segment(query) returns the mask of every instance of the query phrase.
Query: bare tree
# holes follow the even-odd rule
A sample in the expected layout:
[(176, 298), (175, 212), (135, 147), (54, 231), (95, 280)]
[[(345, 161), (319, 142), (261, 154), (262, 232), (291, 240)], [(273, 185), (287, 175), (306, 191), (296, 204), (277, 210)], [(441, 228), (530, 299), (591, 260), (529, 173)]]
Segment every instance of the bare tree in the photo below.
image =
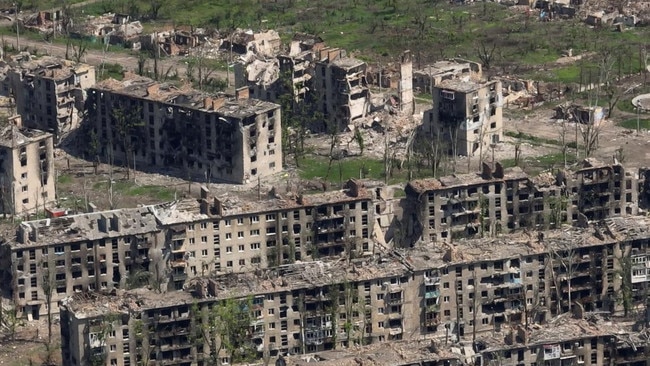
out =
[(159, 16), (160, 11), (165, 2), (164, 0), (149, 0), (150, 9), (149, 14), (153, 20), (157, 20)]
[(567, 137), (568, 130), (567, 127), (567, 123), (565, 119), (563, 119), (559, 129), (559, 141), (561, 145), (562, 152), (564, 164), (565, 169), (567, 166), (568, 144)]
[(488, 40), (485, 36), (480, 38), (475, 41), (475, 48), (477, 56), (485, 69), (489, 69), (492, 64), (494, 60), (495, 54), (496, 49), (497, 51), (497, 44), (493, 41)]

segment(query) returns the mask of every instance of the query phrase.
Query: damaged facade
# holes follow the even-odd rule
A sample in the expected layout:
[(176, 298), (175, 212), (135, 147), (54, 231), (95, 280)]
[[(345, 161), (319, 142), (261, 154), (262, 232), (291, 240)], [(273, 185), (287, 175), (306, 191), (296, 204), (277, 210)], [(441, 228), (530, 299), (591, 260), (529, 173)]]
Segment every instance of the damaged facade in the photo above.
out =
[[(622, 270), (622, 258), (649, 254), (650, 225), (645, 217), (608, 219), (589, 227), (547, 231), (543, 239), (533, 242), (525, 235), (489, 239), (461, 240), (454, 246), (400, 250), (370, 258), (341, 261), (318, 261), (279, 266), (276, 270), (198, 278), (181, 291), (161, 297), (143, 289), (110, 295), (75, 295), (62, 302), (61, 315), (64, 362), (71, 365), (83, 364), (93, 352), (104, 352), (113, 365), (133, 364), (139, 353), (124, 350), (138, 350), (137, 324), (148, 326), (146, 340), (151, 360), (198, 365), (206, 364), (210, 346), (209, 339), (190, 337), (205, 318), (197, 315), (225, 299), (251, 299), (251, 321), (246, 337), (260, 356), (266, 349), (272, 355), (314, 353), (361, 344), (382, 344), (389, 341), (427, 339), (439, 353), (443, 343), (468, 344), (469, 349), (460, 353), (481, 365), (496, 357), (503, 357), (505, 363), (533, 365), (541, 360), (557, 362), (563, 357), (583, 361), (587, 365), (605, 365), (617, 356), (629, 362), (641, 361), (644, 344), (642, 338), (636, 338), (637, 346), (622, 332), (617, 332), (620, 338), (614, 340), (605, 321), (595, 325), (591, 314), (622, 314), (621, 291), (633, 291), (629, 306), (645, 305), (646, 293), (626, 287), (632, 278), (617, 276)], [(103, 344), (93, 343), (95, 327), (110, 314), (116, 334)], [(228, 353), (219, 353), (222, 361), (229, 362)], [(621, 349), (621, 353), (613, 354), (610, 347)], [(550, 354), (558, 346), (558, 355)], [(553, 334), (560, 327), (564, 331)], [(642, 289), (643, 283), (633, 288)]]
[[(90, 291), (109, 291), (113, 289), (144, 285), (133, 283), (131, 276), (144, 271), (158, 276), (154, 281), (161, 284), (166, 281), (162, 250), (164, 243), (154, 215), (146, 208), (126, 209), (77, 215), (73, 216), (24, 222), (18, 227), (15, 238), (2, 245), (2, 280), (11, 286), (11, 293), (18, 313), (31, 319), (46, 314), (48, 305), (56, 309), (58, 301), (75, 293), (86, 293)], [(52, 290), (49, 305), (44, 289), (49, 285)]]
[(440, 84), (444, 81), (457, 79), (464, 80), (468, 80), (482, 77), (482, 68), (480, 64), (474, 62), (458, 59), (450, 59), (452, 60), (439, 61), (431, 65), (428, 65), (421, 69), (413, 72), (413, 85), (416, 90), (423, 93), (432, 93), (432, 88)]
[(111, 155), (116, 163), (127, 163), (141, 167), (165, 167), (184, 177), (192, 176), (204, 180), (242, 183), (279, 172), (282, 168), (281, 129), (280, 105), (248, 98), (248, 90), (238, 91), (236, 97), (209, 94), (188, 88), (178, 88), (170, 84), (162, 84), (147, 78), (132, 76), (122, 81), (110, 79), (100, 83), (89, 91), (89, 122), (99, 138), (102, 147), (99, 156), (103, 157)]
[(0, 214), (20, 216), (39, 210), (44, 211), (46, 206), (53, 202), (56, 198), (54, 170), (53, 141), (53, 136), (49, 133), (23, 127), (20, 116), (15, 116), (9, 119), (9, 123), (0, 129)]
[[(316, 110), (322, 112), (331, 127), (341, 131), (348, 125), (360, 118), (366, 117), (370, 110), (370, 92), (366, 80), (365, 74), (367, 66), (365, 62), (358, 59), (346, 56), (345, 50), (325, 48), (320, 50), (320, 56), (315, 66), (314, 89), (318, 101)], [(321, 131), (327, 131), (329, 126), (323, 126)]]
[(612, 319), (596, 314), (591, 314), (583, 319), (567, 315), (555, 318), (551, 323), (544, 325), (536, 325), (528, 328), (518, 327), (495, 333), (489, 337), (479, 337), (476, 342), (466, 341), (452, 344), (426, 339), (393, 342), (386, 344), (373, 344), (353, 349), (343, 349), (321, 352), (315, 355), (293, 355), (283, 358), (286, 364), (292, 366), (356, 366), (361, 359), (364, 366), (449, 366), (472, 365), (480, 366), (497, 365), (510, 366), (557, 365), (577, 365), (602, 366), (614, 364), (619, 365), (647, 366), (645, 359), (648, 352), (647, 330), (637, 330), (632, 322), (621, 319)]
[(0, 62), (0, 76), (1, 82), (0, 95), (15, 99), (16, 111), (22, 118), (23, 125), (28, 128), (33, 128), (49, 132), (53, 134), (57, 143), (67, 134), (79, 126), (86, 96), (87, 89), (95, 84), (95, 68), (85, 64), (76, 64), (70, 61), (49, 57), (34, 58), (28, 54), (21, 54), (9, 62)]
[(582, 167), (574, 172), (561, 172), (554, 176), (549, 173), (531, 179), (517, 167), (505, 172), (498, 162), (494, 171), (485, 164), (482, 174), (465, 174), (446, 177), (416, 180), (409, 183), (406, 188), (408, 212), (412, 212), (411, 217), (404, 217), (407, 242), (449, 242), (465, 237), (493, 235), (512, 232), (519, 229), (534, 230), (560, 226), (565, 223), (580, 225), (584, 222), (617, 216), (636, 215), (642, 212), (637, 203), (644, 202), (642, 195), (644, 184), (643, 174), (630, 173), (620, 164), (607, 165), (593, 160), (585, 160)]
[(149, 285), (165, 290), (181, 290), (188, 279), (210, 274), (219, 275), (246, 272), (320, 258), (335, 257), (351, 258), (370, 255), (375, 251), (375, 211), (382, 211), (375, 207), (373, 197), (359, 182), (350, 181), (345, 190), (306, 195), (288, 195), (283, 197), (274, 193), (266, 199), (245, 200), (234, 197), (209, 197), (206, 188), (200, 201), (188, 200), (139, 208), (90, 213), (21, 223), (15, 238), (2, 246), (3, 257), (7, 260), (2, 278), (10, 285), (14, 300), (21, 313), (34, 318), (45, 311), (42, 283), (45, 270), (50, 272), (55, 289), (52, 304), (64, 297), (79, 292), (105, 291)]
[[(366, 78), (367, 65), (364, 61), (348, 56), (345, 50), (326, 46), (317, 39), (306, 40), (302, 37), (292, 43), (291, 53), (271, 58), (252, 53), (242, 56), (243, 62), (235, 67), (236, 87), (248, 87), (252, 96), (266, 101), (279, 102), (281, 95), (293, 94), (295, 103), (308, 103), (315, 112), (323, 113), (324, 121), (316, 121), (310, 128), (315, 131), (324, 132), (331, 127), (341, 131), (354, 121), (367, 115), (371, 110), (370, 93)], [(411, 91), (411, 97), (406, 99), (404, 106), (408, 111), (413, 102), (411, 85), (402, 83), (406, 91)]]
[(204, 275), (209, 273), (220, 274), (247, 272), (262, 268), (270, 268), (280, 265), (326, 257), (357, 257), (374, 253), (374, 240), (375, 210), (372, 197), (358, 182), (350, 181), (346, 190), (306, 195), (289, 194), (283, 197), (273, 192), (267, 200), (244, 200), (233, 197), (209, 197), (206, 190), (199, 206), (194, 202), (174, 207), (167, 205), (155, 206), (156, 214), (165, 229), (170, 248), (169, 266), (173, 274), (178, 274), (179, 280), (174, 282), (174, 288), (181, 289), (185, 283), (182, 279)]
[(423, 132), (440, 141), (449, 141), (446, 145), (447, 153), (455, 155), (472, 156), (488, 149), (489, 145), (503, 141), (502, 94), (500, 81), (489, 81), (485, 82), (457, 79), (448, 79), (433, 87), (433, 109), (424, 112), (423, 125)]

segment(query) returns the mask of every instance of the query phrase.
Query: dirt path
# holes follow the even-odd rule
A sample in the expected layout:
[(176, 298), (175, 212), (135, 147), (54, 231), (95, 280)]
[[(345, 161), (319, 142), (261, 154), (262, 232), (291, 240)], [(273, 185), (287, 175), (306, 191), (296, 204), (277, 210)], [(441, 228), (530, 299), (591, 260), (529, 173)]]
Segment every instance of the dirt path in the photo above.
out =
[[(131, 71), (136, 71), (138, 66), (138, 57), (119, 52), (104, 52), (96, 50), (88, 50), (82, 61), (92, 65), (98, 66), (105, 62), (108, 63), (116, 63)], [(65, 57), (66, 50), (66, 46), (64, 45), (42, 41), (31, 40), (24, 37), (20, 37), (20, 49), (27, 46), (31, 49), (38, 49), (45, 52), (49, 55), (60, 57)], [(184, 57), (171, 57), (159, 60), (159, 67), (163, 72), (169, 69), (175, 70), (177, 75), (181, 78), (185, 76), (187, 71), (186, 60)], [(230, 76), (225, 70), (215, 70), (213, 75), (224, 80), (229, 76), (230, 79), (230, 85), (234, 85), (234, 73), (230, 72)], [(4, 41), (16, 48), (18, 48), (17, 36), (4, 36)], [(153, 68), (153, 60), (148, 60), (148, 67)]]
[[(598, 148), (592, 155), (605, 162), (611, 162), (613, 157), (617, 155), (618, 150), (622, 148), (623, 163), (627, 166), (636, 168), (649, 165), (650, 159), (650, 134), (647, 130), (643, 130), (637, 135), (636, 131), (620, 127), (616, 123), (632, 116), (627, 113), (616, 111), (611, 120), (606, 120), (601, 124)], [(519, 132), (550, 140), (559, 141), (562, 128), (562, 123), (551, 118), (554, 114), (550, 107), (544, 107), (530, 112), (523, 117), (504, 117), (504, 123), (506, 131)], [(576, 123), (566, 123), (566, 140), (572, 142), (576, 142)], [(578, 143), (581, 144), (582, 138), (580, 130), (578, 130)]]

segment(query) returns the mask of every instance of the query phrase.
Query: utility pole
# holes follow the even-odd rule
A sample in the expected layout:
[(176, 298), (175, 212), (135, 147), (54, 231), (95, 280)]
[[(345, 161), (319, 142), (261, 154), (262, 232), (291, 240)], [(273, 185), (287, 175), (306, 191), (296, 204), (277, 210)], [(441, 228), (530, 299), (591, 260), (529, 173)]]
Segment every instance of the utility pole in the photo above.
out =
[(16, 3), (14, 3), (15, 11), (15, 19), (16, 27), (17, 43), (17, 47), (19, 53), (20, 51), (20, 39), (19, 28), (18, 9), (18, 4)]
[(636, 102), (635, 108), (636, 106), (636, 135), (639, 136), (639, 133), (641, 129), (639, 118), (639, 116), (640, 110), (639, 110), (641, 103), (640, 104), (638, 100)]

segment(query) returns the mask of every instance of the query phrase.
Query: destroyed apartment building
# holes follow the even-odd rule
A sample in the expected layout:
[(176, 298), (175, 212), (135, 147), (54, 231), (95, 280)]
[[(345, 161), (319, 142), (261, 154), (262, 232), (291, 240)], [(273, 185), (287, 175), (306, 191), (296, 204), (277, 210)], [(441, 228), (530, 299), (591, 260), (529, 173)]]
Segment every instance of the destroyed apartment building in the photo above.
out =
[(587, 158), (575, 172), (561, 171), (555, 177), (548, 172), (532, 179), (519, 168), (504, 170), (498, 162), (494, 171), (487, 164), (483, 164), (483, 172), (479, 174), (462, 174), (438, 178), (422, 179), (409, 182), (406, 188), (405, 212), (412, 212), (410, 216), (404, 217), (406, 245), (419, 241), (430, 242), (451, 242), (457, 239), (481, 235), (507, 233), (520, 229), (532, 230), (557, 227), (565, 223), (580, 225), (588, 221), (601, 220), (610, 217), (640, 214), (647, 200), (645, 186), (645, 169), (640, 169), (638, 174), (631, 173), (618, 163), (606, 164)]
[[(51, 303), (73, 293), (135, 287), (154, 284), (162, 290), (181, 290), (188, 279), (211, 274), (220, 275), (250, 271), (318, 258), (367, 256), (375, 252), (374, 243), (378, 228), (374, 212), (381, 211), (381, 200), (375, 200), (359, 182), (349, 181), (347, 189), (306, 195), (270, 196), (266, 199), (250, 200), (229, 196), (220, 198), (208, 197), (207, 189), (203, 189), (204, 198), (199, 201), (186, 200), (138, 208), (89, 213), (21, 223), (15, 238), (2, 245), (5, 271), (2, 278), (10, 285), (14, 300), (21, 313), (31, 317), (43, 314), (46, 298), (42, 290), (44, 271), (48, 271), (56, 289)], [(143, 281), (142, 273), (149, 276)]]
[(85, 64), (77, 64), (70, 61), (47, 56), (36, 58), (26, 53), (22, 53), (8, 62), (0, 62), (0, 95), (14, 99), (17, 113), (22, 117), (22, 122), (25, 127), (37, 129), (53, 133), (56, 144), (67, 134), (78, 127), (81, 121), (87, 89), (95, 84), (95, 68)]
[(450, 155), (472, 156), (487, 151), (491, 144), (495, 144), (503, 140), (502, 93), (500, 81), (495, 80), (483, 82), (476, 79), (467, 80), (459, 79), (450, 79), (433, 86), (433, 109), (425, 111), (421, 131), (431, 138), (444, 144), (443, 150)]
[[(248, 89), (238, 90), (236, 96), (204, 93), (187, 87), (179, 88), (171, 84), (160, 83), (147, 78), (130, 75), (122, 81), (111, 79), (100, 82), (89, 91), (88, 123), (95, 130), (101, 144), (100, 157), (112, 156), (116, 164), (126, 163), (139, 169), (151, 169), (164, 167), (166, 171), (184, 178), (193, 177), (201, 180), (243, 183), (279, 172), (282, 168), (281, 127), (280, 105), (248, 98)], [(122, 136), (119, 131), (125, 123), (129, 126), (127, 136)]]
[(648, 331), (635, 329), (634, 324), (617, 319), (607, 318), (597, 314), (585, 314), (584, 318), (564, 314), (543, 325), (536, 324), (527, 328), (523, 327), (513, 327), (486, 337), (480, 337), (474, 342), (448, 343), (426, 339), (422, 339), (373, 344), (347, 349), (331, 350), (307, 355), (293, 354), (281, 359), (289, 366), (356, 366), (361, 359), (364, 366), (451, 366), (474, 365), (531, 366), (540, 364), (557, 366), (566, 365), (578, 365), (601, 366), (610, 365), (645, 366), (648, 349)]
[(46, 207), (54, 201), (56, 197), (54, 172), (53, 137), (50, 133), (23, 127), (20, 116), (9, 117), (8, 124), (0, 128), (0, 214), (20, 217), (33, 212), (44, 211)]
[[(164, 266), (163, 253), (164, 239), (160, 234), (156, 219), (147, 207), (134, 209), (125, 209), (22, 222), (19, 226), (15, 238), (6, 238), (6, 242), (0, 247), (3, 284), (8, 285), (18, 313), (29, 319), (36, 319), (47, 313), (47, 308), (51, 306), (55, 314), (58, 301), (75, 293), (86, 293), (90, 291), (109, 291), (113, 289), (143, 285), (132, 281), (141, 272), (154, 273), (161, 278), (155, 280), (163, 285)], [(48, 287), (52, 289), (49, 299), (44, 290)]]
[[(294, 55), (271, 58), (260, 58), (252, 55), (235, 68), (236, 87), (247, 87), (253, 97), (269, 101), (278, 102), (281, 95), (293, 94), (296, 102), (305, 102), (312, 106), (313, 111), (321, 113), (325, 116), (325, 120), (316, 122), (310, 127), (313, 131), (320, 132), (328, 131), (330, 127), (342, 130), (359, 118), (366, 117), (371, 110), (370, 92), (366, 79), (367, 64), (361, 60), (348, 56), (346, 51), (338, 48), (321, 47), (306, 50)], [(412, 103), (412, 97), (406, 101), (406, 108)], [(303, 49), (297, 45), (294, 50)], [(403, 84), (411, 90), (410, 85)]]
[(478, 79), (482, 78), (482, 68), (480, 64), (470, 61), (459, 59), (451, 59), (449, 60), (439, 61), (413, 72), (413, 83), (414, 89), (422, 93), (431, 93), (434, 86), (440, 85), (443, 81), (450, 80), (459, 79), (463, 80)]
[[(224, 299), (233, 299), (250, 303), (250, 324), (241, 325), (249, 330), (239, 344), (244, 348), (250, 347), (260, 358), (267, 350), (270, 355), (314, 353), (364, 344), (382, 344), (389, 341), (427, 339), (435, 345), (479, 341), (476, 358), (493, 358), (497, 350), (503, 350), (503, 359), (521, 358), (521, 349), (526, 350), (525, 361), (530, 362), (541, 357), (554, 362), (564, 356), (577, 359), (582, 355), (586, 365), (603, 365), (615, 356), (610, 350), (612, 340), (627, 360), (639, 360), (640, 355), (624, 344), (625, 335), (616, 341), (603, 331), (609, 326), (600, 323), (601, 333), (591, 332), (581, 327), (595, 328), (589, 313), (619, 316), (634, 306), (646, 304), (646, 295), (642, 290), (648, 281), (631, 284), (632, 275), (620, 276), (626, 258), (634, 262), (648, 259), (650, 230), (648, 218), (638, 217), (608, 219), (586, 227), (546, 231), (543, 239), (534, 242), (525, 234), (483, 239), (461, 240), (454, 245), (420, 247), (351, 260), (324, 260), (283, 265), (273, 269), (214, 277), (206, 276), (190, 281), (184, 290), (168, 293), (165, 297), (144, 289), (121, 292), (114, 295), (76, 294), (62, 301), (61, 312), (64, 362), (73, 365), (85, 364), (93, 354), (103, 354), (114, 365), (132, 364), (138, 356), (172, 363), (205, 364), (210, 352), (212, 334), (205, 338), (191, 336), (202, 329), (196, 323), (209, 321), (201, 314), (220, 307)], [(111, 320), (116, 336), (97, 342), (102, 323)], [(544, 338), (551, 329), (575, 324), (575, 333), (567, 328), (560, 338)], [(222, 362), (230, 362), (230, 354), (223, 350), (218, 355)], [(144, 339), (137, 339), (141, 325), (149, 329)], [(560, 344), (560, 357), (545, 350)], [(149, 345), (144, 356), (138, 352), (139, 343)], [(503, 336), (503, 342), (486, 339)], [(629, 291), (629, 301), (619, 301)]]

